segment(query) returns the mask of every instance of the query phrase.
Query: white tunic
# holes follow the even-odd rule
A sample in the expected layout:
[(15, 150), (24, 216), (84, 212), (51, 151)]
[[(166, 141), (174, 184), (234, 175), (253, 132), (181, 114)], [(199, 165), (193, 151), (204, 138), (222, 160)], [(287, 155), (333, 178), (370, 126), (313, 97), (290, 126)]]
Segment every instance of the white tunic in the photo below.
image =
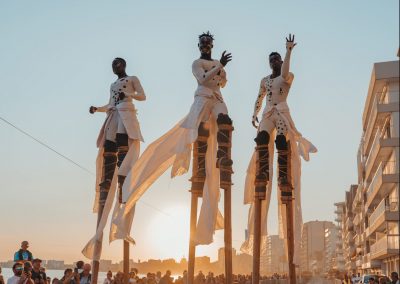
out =
[(168, 168), (172, 167), (171, 172), (172, 177), (186, 173), (190, 165), (192, 144), (196, 141), (198, 134), (198, 127), (201, 122), (208, 120), (210, 134), (206, 156), (206, 179), (203, 194), (203, 200), (198, 221), (195, 240), (197, 244), (208, 244), (212, 242), (214, 231), (223, 227), (223, 218), (218, 209), (218, 202), (220, 197), (219, 184), (219, 170), (216, 166), (217, 146), (216, 135), (217, 131), (216, 114), (221, 113), (227, 114), (227, 110), (221, 94), (220, 88), (225, 86), (227, 80), (223, 66), (218, 60), (210, 60), (198, 59), (192, 63), (192, 71), (198, 83), (193, 104), (188, 115), (179, 122), (168, 132), (148, 146), (139, 159), (129, 172), (123, 186), (123, 200), (126, 204), (124, 216), (114, 216), (113, 221), (114, 227), (121, 227), (126, 214), (135, 206), (135, 204), (148, 189)]
[[(115, 142), (115, 136), (122, 124), (124, 132), (121, 133), (127, 133), (130, 139), (136, 139), (143, 142), (143, 138), (140, 129), (139, 122), (137, 118), (136, 111), (134, 104), (132, 103), (133, 99), (141, 101), (145, 100), (146, 96), (138, 78), (134, 76), (129, 76), (116, 80), (110, 87), (110, 98), (108, 104), (98, 108), (97, 112), (107, 112), (107, 117), (101, 129), (97, 142), (97, 147), (102, 147), (106, 138)], [(122, 91), (126, 97), (122, 100), (119, 99), (119, 95)]]

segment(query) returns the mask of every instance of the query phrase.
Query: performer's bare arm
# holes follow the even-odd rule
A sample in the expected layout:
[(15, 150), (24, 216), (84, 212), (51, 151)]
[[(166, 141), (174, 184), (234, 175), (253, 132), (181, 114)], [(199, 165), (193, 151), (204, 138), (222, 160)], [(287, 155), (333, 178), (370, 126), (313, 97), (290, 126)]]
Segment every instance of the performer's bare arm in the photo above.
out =
[(143, 101), (146, 100), (146, 96), (143, 88), (138, 78), (134, 76), (133, 75), (132, 80), (133, 85), (135, 92), (135, 94), (131, 96), (134, 99), (139, 101)]
[(217, 61), (215, 66), (209, 70), (205, 70), (202, 65), (200, 61), (195, 61), (192, 66), (192, 72), (195, 77), (199, 83), (199, 84), (203, 84), (208, 81), (212, 79), (228, 62), (232, 60), (232, 57), (230, 53), (226, 54), (225, 50), (222, 55), (219, 64)]
[(286, 53), (281, 69), (281, 74), (282, 78), (286, 81), (290, 81), (294, 78), (293, 77), (289, 71), (290, 65), (290, 59), (291, 53), (293, 49), (296, 45), (298, 43), (294, 43), (294, 39), (295, 37), (293, 34), (293, 38), (290, 33), (289, 36), (289, 38), (286, 38)]
[(109, 103), (103, 106), (98, 107), (92, 106), (89, 108), (89, 112), (92, 114), (96, 112), (106, 112), (108, 109), (111, 103), (111, 97)]
[(260, 83), (260, 87), (258, 95), (254, 106), (254, 110), (252, 119), (252, 123), (255, 128), (259, 128), (258, 127), (255, 122), (259, 123), (258, 118), (257, 116), (261, 108), (263, 100), (266, 94), (265, 80), (267, 79), (263, 78)]

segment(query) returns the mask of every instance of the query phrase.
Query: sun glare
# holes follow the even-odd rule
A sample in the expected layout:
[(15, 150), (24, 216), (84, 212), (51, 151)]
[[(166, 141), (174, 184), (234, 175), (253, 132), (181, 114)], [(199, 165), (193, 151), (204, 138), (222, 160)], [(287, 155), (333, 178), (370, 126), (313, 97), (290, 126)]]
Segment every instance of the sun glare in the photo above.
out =
[(186, 207), (177, 205), (164, 211), (169, 215), (163, 214), (157, 214), (149, 221), (149, 228), (150, 234), (148, 234), (149, 238), (149, 245), (153, 247), (157, 251), (157, 255), (159, 259), (169, 258), (173, 258), (178, 261), (184, 256), (187, 256), (189, 240), (189, 223), (190, 209)]

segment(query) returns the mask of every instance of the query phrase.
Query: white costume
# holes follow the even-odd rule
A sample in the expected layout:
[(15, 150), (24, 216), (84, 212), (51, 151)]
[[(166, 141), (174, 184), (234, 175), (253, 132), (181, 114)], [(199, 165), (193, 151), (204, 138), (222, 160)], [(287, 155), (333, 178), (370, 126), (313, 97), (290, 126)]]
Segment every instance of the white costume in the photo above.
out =
[[(112, 83), (110, 89), (110, 96), (109, 103), (101, 107), (96, 108), (98, 112), (107, 112), (107, 117), (101, 129), (97, 140), (98, 154), (96, 161), (96, 193), (93, 210), (95, 214), (98, 212), (100, 199), (100, 185), (103, 179), (102, 175), (104, 164), (104, 147), (106, 140), (116, 142), (117, 133), (128, 135), (129, 150), (125, 158), (119, 168), (114, 173), (101, 217), (95, 235), (87, 244), (82, 252), (88, 259), (99, 260), (101, 253), (101, 245), (103, 237), (103, 232), (117, 192), (117, 175), (126, 176), (129, 170), (135, 163), (139, 157), (140, 147), (140, 143), (143, 139), (137, 117), (137, 112), (133, 103), (133, 99), (141, 101), (145, 100), (146, 96), (138, 78), (134, 76), (129, 76), (119, 79)], [(133, 239), (129, 235), (134, 213), (134, 207), (127, 213), (127, 218), (125, 218), (125, 231), (121, 232), (112, 226), (110, 234), (110, 242), (116, 239), (124, 239), (133, 242)], [(115, 204), (113, 216), (117, 215), (119, 211), (125, 212), (125, 205), (117, 202)], [(125, 96), (122, 100), (119, 95), (122, 91)]]
[(210, 134), (208, 141), (208, 149), (206, 153), (206, 176), (203, 194), (203, 201), (197, 227), (196, 244), (208, 244), (212, 242), (214, 231), (223, 227), (223, 220), (218, 208), (218, 202), (220, 197), (219, 184), (219, 170), (216, 166), (217, 154), (217, 129), (216, 116), (221, 113), (227, 115), (227, 109), (219, 89), (226, 85), (226, 75), (222, 64), (216, 60), (210, 60), (198, 59), (193, 62), (192, 71), (198, 83), (198, 87), (195, 93), (195, 98), (188, 115), (184, 118), (168, 132), (148, 146), (137, 162), (129, 172), (123, 187), (123, 200), (126, 204), (126, 213), (113, 219), (113, 224), (117, 227), (121, 227), (126, 215), (150, 186), (171, 166), (171, 178), (187, 172), (190, 164), (192, 144), (197, 140), (199, 124), (206, 121), (209, 126)]
[[(258, 128), (258, 132), (267, 131), (270, 137), (268, 147), (269, 157), (269, 180), (267, 184), (266, 199), (261, 201), (261, 253), (265, 253), (267, 232), (267, 217), (272, 189), (274, 141), (276, 135), (285, 135), (287, 141), (291, 141), (290, 146), (291, 154), (290, 158), (291, 166), (291, 179), (290, 183), (294, 188), (294, 198), (295, 202), (294, 211), (294, 263), (299, 265), (299, 253), (301, 238), (302, 227), (301, 194), (300, 182), (301, 178), (301, 163), (300, 156), (307, 161), (309, 160), (309, 153), (313, 153), (318, 150), (298, 132), (290, 115), (289, 108), (286, 101), (294, 76), (289, 71), (286, 79), (281, 75), (275, 78), (268, 76), (261, 80), (260, 89), (256, 102), (253, 117), (256, 117), (261, 107), (264, 97), (267, 96), (267, 105), (263, 113), (261, 121)], [(257, 154), (254, 152), (247, 170), (244, 197), (244, 204), (250, 204), (248, 223), (248, 237), (241, 248), (242, 251), (251, 254), (253, 253), (254, 224), (254, 200), (256, 173), (257, 171), (256, 166)], [(287, 239), (286, 220), (286, 211), (278, 194), (279, 210), (279, 233), (281, 238)]]

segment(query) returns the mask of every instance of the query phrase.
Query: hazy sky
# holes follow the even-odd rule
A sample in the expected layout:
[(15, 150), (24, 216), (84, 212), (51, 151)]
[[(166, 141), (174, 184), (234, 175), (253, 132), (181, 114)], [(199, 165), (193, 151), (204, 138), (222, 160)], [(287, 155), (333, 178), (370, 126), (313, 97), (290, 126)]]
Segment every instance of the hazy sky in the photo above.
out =
[[(110, 84), (115, 78), (111, 70), (111, 60), (118, 56), (127, 59), (129, 73), (139, 76), (147, 95), (147, 101), (136, 103), (139, 118), (146, 145), (163, 134), (189, 111), (196, 85), (191, 70), (192, 61), (198, 57), (197, 35), (209, 29), (215, 36), (214, 58), (219, 58), (224, 49), (233, 53), (233, 61), (227, 65), (228, 84), (223, 93), (235, 126), (233, 141), (234, 176), (233, 199), (233, 232), (234, 246), (238, 250), (244, 238), (248, 207), (243, 205), (243, 188), (245, 173), (254, 145), (255, 130), (251, 124), (251, 117), (261, 78), (270, 73), (266, 56), (272, 51), (285, 52), (285, 35), (295, 33), (298, 44), (293, 52), (291, 70), (296, 76), (288, 99), (297, 128), (318, 147), (319, 152), (311, 157), (311, 162), (303, 163), (302, 198), (304, 220), (334, 220), (334, 202), (342, 200), (351, 183), (356, 183), (356, 153), (361, 133), (361, 118), (373, 62), (397, 60), (399, 7), (398, 0), (376, 1), (299, 1), (294, 4), (287, 1), (161, 1), (1, 1), (0, 6), (0, 63), (1, 92), (0, 115), (90, 170), (95, 172), (96, 138), (106, 115), (88, 113), (89, 105), (103, 105), (108, 101)], [(22, 240), (29, 239), (33, 255), (46, 259), (64, 259), (69, 262), (83, 258), (80, 251), (95, 231), (96, 216), (91, 212), (94, 195), (94, 176), (66, 161), (0, 121), (0, 260), (10, 259)], [(142, 259), (187, 256), (189, 224), (190, 187), (188, 174), (170, 181), (168, 171), (144, 196), (137, 209), (132, 233), (138, 244), (130, 250), (133, 259)], [(196, 253), (216, 258), (218, 248), (223, 245), (223, 232), (218, 232), (212, 245), (199, 247)], [(121, 241), (104, 245), (103, 259), (118, 260), (122, 257)], [(269, 221), (271, 233), (277, 233), (277, 199), (274, 191)]]

